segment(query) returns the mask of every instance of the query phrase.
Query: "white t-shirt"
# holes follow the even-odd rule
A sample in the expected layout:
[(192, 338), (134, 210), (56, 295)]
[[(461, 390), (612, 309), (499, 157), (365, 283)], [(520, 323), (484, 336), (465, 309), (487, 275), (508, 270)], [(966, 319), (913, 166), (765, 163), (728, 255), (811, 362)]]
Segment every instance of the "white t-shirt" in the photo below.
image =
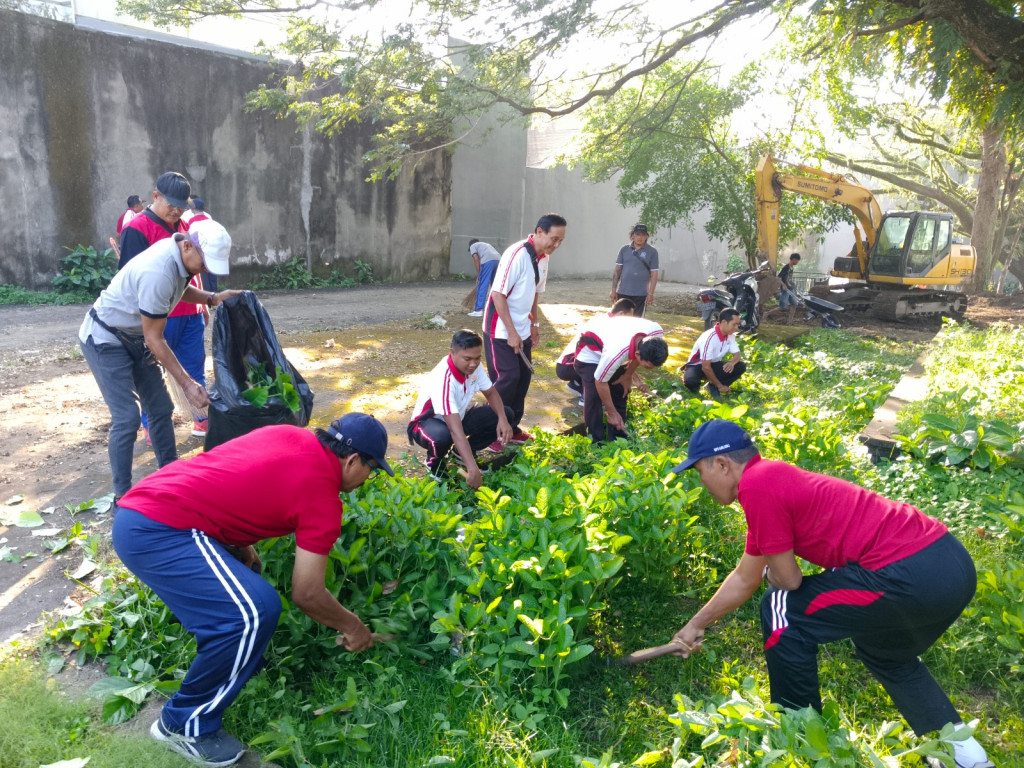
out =
[(449, 355), (438, 363), (428, 375), (420, 390), (411, 422), (430, 417), (442, 419), (446, 415), (458, 414), (461, 420), (476, 393), (490, 390), (493, 385), (486, 372), (485, 366), (481, 364), (471, 375), (465, 376), (456, 368)]
[(597, 364), (594, 376), (596, 381), (610, 382), (617, 370), (623, 365), (629, 362), (633, 339), (640, 334), (646, 337), (663, 336), (663, 330), (659, 324), (648, 319), (624, 316), (594, 318), (582, 330), (576, 360), (585, 364)]
[[(521, 339), (530, 339), (530, 314), (536, 294), (545, 292), (548, 269), (548, 257), (544, 254), (537, 254), (539, 279), (535, 278), (534, 271), (526, 244), (533, 242), (531, 237), (513, 244), (501, 255), (491, 290), (492, 294), (498, 292), (506, 297), (513, 326)], [(483, 332), (493, 338), (508, 339), (508, 330), (493, 305), (493, 299), (489, 294), (484, 316)]]
[(699, 336), (687, 361), (687, 365), (700, 365), (705, 360), (713, 363), (721, 361), (727, 353), (738, 354), (739, 350), (735, 335), (723, 336), (719, 329), (717, 322), (714, 327), (704, 332)]
[[(142, 315), (154, 318), (166, 318), (178, 302), (189, 283), (190, 277), (182, 261), (178, 242), (187, 235), (175, 234), (156, 243), (139, 254), (118, 271), (109, 285), (95, 301), (93, 307), (102, 321), (109, 326), (123, 330), (128, 334), (142, 335)], [(83, 343), (91, 336), (96, 344), (119, 344), (119, 340), (96, 323), (88, 313), (79, 330), (79, 338)]]

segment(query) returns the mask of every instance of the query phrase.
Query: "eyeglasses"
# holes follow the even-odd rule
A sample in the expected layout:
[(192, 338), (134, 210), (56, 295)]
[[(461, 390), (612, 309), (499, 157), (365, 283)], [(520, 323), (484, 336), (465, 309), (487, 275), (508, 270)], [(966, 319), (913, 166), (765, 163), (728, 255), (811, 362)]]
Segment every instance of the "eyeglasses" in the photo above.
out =
[(374, 458), (367, 459), (364, 455), (360, 454), (360, 458), (363, 464), (371, 469), (371, 474), (375, 475), (381, 470), (380, 466)]

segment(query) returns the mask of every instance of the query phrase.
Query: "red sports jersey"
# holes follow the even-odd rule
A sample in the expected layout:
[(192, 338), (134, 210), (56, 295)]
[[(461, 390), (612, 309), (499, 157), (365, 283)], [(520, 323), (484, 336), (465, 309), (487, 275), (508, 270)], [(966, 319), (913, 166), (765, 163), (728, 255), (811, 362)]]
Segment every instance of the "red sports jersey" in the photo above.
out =
[(876, 570), (914, 554), (941, 538), (948, 531), (944, 524), (907, 504), (893, 501), (847, 481), (807, 471), (783, 462), (769, 461), (756, 457), (746, 465), (738, 487), (738, 497), (746, 516), (748, 528), (746, 552), (753, 556), (773, 555), (793, 550), (796, 556), (824, 568), (842, 567), (851, 562), (869, 570)]
[(263, 539), (295, 533), (297, 547), (318, 554), (328, 554), (340, 532), (343, 509), (339, 496), (342, 477), (339, 459), (320, 444), (313, 432), (292, 425), (267, 426), (229, 441), (191, 459), (173, 462), (136, 484), (121, 500), (119, 505), (177, 529), (197, 529), (228, 545), (247, 546)]

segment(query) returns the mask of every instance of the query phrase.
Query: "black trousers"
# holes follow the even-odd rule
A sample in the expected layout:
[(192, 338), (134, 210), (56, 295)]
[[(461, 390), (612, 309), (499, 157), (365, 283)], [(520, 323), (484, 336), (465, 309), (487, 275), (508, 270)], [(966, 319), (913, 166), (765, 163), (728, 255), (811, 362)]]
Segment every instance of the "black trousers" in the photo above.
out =
[[(721, 361), (710, 364), (719, 382), (728, 387), (743, 375), (746, 369), (746, 363), (741, 360), (736, 363), (731, 373), (724, 370), (725, 363)], [(700, 364), (688, 364), (685, 368), (683, 382), (686, 387), (692, 391), (696, 392), (705, 378)]]
[[(453, 447), (453, 439), (446, 423), (442, 418), (430, 417), (410, 423), (406, 431), (411, 441), (427, 449), (427, 466), (430, 471), (435, 472), (439, 471), (447, 455)], [(463, 428), (474, 454), (497, 440), (498, 417), (488, 404), (470, 407), (461, 421)], [(505, 406), (505, 417), (511, 422), (512, 414), (511, 409)]]
[(582, 392), (582, 382), (576, 370), (574, 363), (556, 363), (555, 370), (557, 378), (568, 383), (579, 392)]
[[(513, 430), (518, 430), (525, 411), (525, 399), (529, 389), (532, 377), (531, 370), (505, 339), (498, 339), (488, 335), (483, 342), (488, 373), (505, 406), (511, 407), (513, 416), (509, 420)], [(523, 339), (523, 351), (527, 359), (531, 360), (532, 340)]]
[[(598, 365), (583, 363), (577, 360), (574, 365), (583, 385), (584, 409), (584, 421), (593, 443), (609, 441), (622, 437), (627, 437), (626, 433), (613, 428), (606, 424), (605, 419), (604, 406), (597, 391), (594, 375)], [(625, 423), (627, 413), (627, 396), (622, 382), (626, 366), (622, 366), (615, 374), (609, 385), (613, 404)]]
[(857, 654), (889, 694), (901, 714), (919, 736), (961, 719), (950, 701), (919, 658), (957, 618), (975, 594), (977, 576), (971, 557), (956, 538), (949, 533), (920, 552), (873, 572), (853, 564), (804, 577), (800, 587), (790, 592), (771, 587), (761, 600), (761, 618), (772, 701), (794, 709), (809, 706), (822, 710), (817, 664), (817, 645), (851, 637)]
[(646, 295), (640, 296), (624, 295), (626, 294), (618, 294), (619, 299), (629, 299), (634, 305), (633, 317), (644, 317), (646, 308)]

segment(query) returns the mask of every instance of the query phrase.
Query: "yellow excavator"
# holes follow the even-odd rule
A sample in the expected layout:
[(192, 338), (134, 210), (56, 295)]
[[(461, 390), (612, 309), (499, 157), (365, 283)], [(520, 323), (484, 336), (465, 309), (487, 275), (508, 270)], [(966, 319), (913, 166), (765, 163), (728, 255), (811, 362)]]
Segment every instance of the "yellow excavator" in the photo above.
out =
[(807, 195), (846, 206), (855, 216), (855, 243), (848, 255), (836, 258), (831, 276), (850, 280), (844, 286), (832, 286), (825, 297), (840, 304), (847, 310), (867, 312), (882, 319), (899, 320), (944, 316), (961, 318), (967, 308), (967, 296), (960, 291), (972, 281), (976, 264), (976, 253), (973, 247), (952, 242), (953, 214), (923, 211), (882, 213), (880, 206), (870, 191), (846, 176), (803, 165), (793, 166), (795, 173), (777, 173), (771, 154), (760, 157), (755, 174), (755, 199), (757, 215), (759, 253), (755, 261), (766, 259), (775, 270), (778, 258), (779, 202), (783, 191)]

